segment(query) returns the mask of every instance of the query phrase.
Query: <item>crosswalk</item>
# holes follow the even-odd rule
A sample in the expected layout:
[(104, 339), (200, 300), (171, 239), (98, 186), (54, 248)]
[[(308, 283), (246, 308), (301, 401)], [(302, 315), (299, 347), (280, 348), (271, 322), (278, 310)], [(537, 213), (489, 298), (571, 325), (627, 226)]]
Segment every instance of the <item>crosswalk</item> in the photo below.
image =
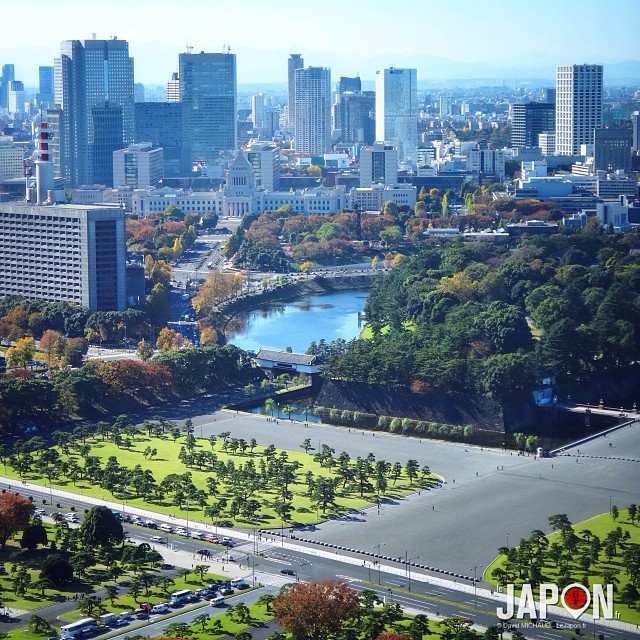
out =
[(256, 581), (263, 585), (272, 586), (279, 588), (287, 584), (290, 584), (296, 581), (294, 576), (286, 576), (264, 572), (256, 571)]

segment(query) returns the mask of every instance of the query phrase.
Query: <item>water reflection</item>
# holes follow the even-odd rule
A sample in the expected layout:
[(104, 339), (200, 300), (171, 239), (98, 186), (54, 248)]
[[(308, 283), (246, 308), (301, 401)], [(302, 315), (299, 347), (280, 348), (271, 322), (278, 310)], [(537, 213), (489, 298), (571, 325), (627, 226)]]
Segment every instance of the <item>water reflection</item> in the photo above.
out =
[(323, 339), (329, 342), (337, 338), (349, 340), (359, 335), (358, 314), (363, 311), (367, 291), (342, 291), (330, 294), (307, 296), (290, 303), (274, 302), (252, 311), (238, 313), (228, 322), (225, 333), (229, 341), (244, 349), (256, 351), (261, 348), (281, 350), (290, 347), (296, 352), (304, 352), (312, 341)]

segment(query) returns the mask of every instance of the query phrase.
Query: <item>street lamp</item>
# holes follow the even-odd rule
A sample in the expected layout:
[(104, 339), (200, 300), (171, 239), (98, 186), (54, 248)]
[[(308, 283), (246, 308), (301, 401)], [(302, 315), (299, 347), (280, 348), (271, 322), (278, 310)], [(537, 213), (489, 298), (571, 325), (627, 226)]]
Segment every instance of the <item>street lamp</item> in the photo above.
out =
[(509, 535), (510, 535), (507, 531), (506, 537), (507, 535), (507, 549), (509, 549)]
[(477, 608), (477, 569), (482, 569), (484, 565), (473, 566), (474, 576), (474, 581), (473, 579), (474, 588), (474, 608), (478, 609)]
[(405, 559), (406, 571), (408, 579), (408, 587), (409, 593), (411, 590), (411, 583), (410, 566), (410, 562), (421, 557), (418, 555), (412, 558), (408, 558), (408, 551), (405, 551)]
[(386, 543), (381, 543), (372, 546), (374, 547), (371, 548), (374, 548), (378, 550), (378, 556), (377, 560), (378, 568), (378, 585), (381, 585), (381, 578), (380, 571), (381, 573), (380, 564), (380, 550), (382, 546), (386, 546)]

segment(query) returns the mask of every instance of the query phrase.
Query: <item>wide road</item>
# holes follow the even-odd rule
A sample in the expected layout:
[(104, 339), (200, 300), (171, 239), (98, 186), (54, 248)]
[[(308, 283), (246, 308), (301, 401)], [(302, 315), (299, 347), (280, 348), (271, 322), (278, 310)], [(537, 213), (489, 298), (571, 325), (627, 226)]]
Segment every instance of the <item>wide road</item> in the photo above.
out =
[(355, 457), (373, 453), (377, 458), (404, 464), (410, 458), (428, 466), (446, 480), (443, 488), (418, 493), (384, 504), (380, 510), (370, 508), (358, 516), (323, 523), (306, 537), (366, 550), (383, 544), (385, 556), (420, 556), (420, 563), (468, 575), (474, 567), (485, 567), (497, 554), (498, 547), (515, 545), (535, 529), (549, 530), (548, 517), (557, 513), (566, 513), (572, 522), (578, 522), (607, 511), (612, 503), (621, 508), (640, 501), (640, 422), (584, 445), (561, 456), (549, 459), (537, 459), (533, 456), (519, 456), (513, 452), (370, 432), (318, 424), (287, 421), (267, 422), (265, 417), (225, 411), (207, 412), (206, 403), (215, 408), (217, 402), (213, 399), (185, 405), (168, 413), (173, 420), (192, 418), (197, 437), (230, 431), (233, 437), (248, 439), (255, 437), (259, 444), (294, 449), (308, 437), (316, 449), (324, 444)]

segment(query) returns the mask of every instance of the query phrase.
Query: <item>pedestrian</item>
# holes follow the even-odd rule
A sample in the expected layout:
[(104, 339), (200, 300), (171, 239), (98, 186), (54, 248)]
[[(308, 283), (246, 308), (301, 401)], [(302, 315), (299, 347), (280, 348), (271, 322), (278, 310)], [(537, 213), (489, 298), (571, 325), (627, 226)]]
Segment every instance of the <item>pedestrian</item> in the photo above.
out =
[(432, 511), (435, 511), (435, 507), (436, 506), (432, 505)]

